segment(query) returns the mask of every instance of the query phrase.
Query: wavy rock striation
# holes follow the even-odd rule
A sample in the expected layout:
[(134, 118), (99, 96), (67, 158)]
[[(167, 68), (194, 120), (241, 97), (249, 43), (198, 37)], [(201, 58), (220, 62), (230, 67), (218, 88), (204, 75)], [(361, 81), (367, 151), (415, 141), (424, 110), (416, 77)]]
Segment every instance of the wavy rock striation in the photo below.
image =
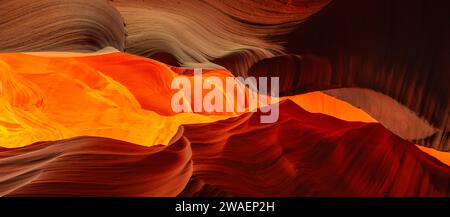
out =
[[(131, 0), (116, 0), (112, 2), (124, 17), (128, 34), (126, 51), (130, 53), (153, 58), (173, 64), (174, 58), (181, 66), (211, 68), (222, 68), (217, 63), (233, 67), (228, 69), (237, 74), (247, 71), (248, 67), (259, 60), (281, 53), (283, 48), (276, 41), (270, 40), (269, 36), (285, 34), (294, 28), (298, 24), (328, 4), (330, 0), (304, 0), (288, 2), (282, 1), (179, 1), (172, 0), (166, 1), (151, 0), (147, 1)], [(226, 61), (219, 60), (224, 57)]]
[(0, 52), (60, 51), (76, 51), (87, 52), (96, 51), (108, 46), (124, 51), (126, 34), (124, 26), (124, 22), (118, 11), (106, 0), (73, 0), (69, 1), (59, 0), (16, 0), (12, 1), (6, 0), (0, 0), (0, 12), (1, 18), (0, 27), (1, 31), (0, 36)]
[(0, 194), (8, 196), (52, 196), (56, 195), (77, 196), (233, 196), (450, 196), (450, 167), (421, 151), (414, 145), (396, 136), (377, 123), (347, 122), (326, 115), (307, 112), (291, 101), (282, 101), (280, 106), (281, 114), (279, 122), (272, 124), (259, 124), (260, 113), (249, 113), (233, 118), (208, 124), (187, 125), (179, 130), (168, 146), (158, 146), (146, 147), (111, 139), (96, 137), (82, 137), (52, 142), (43, 142), (16, 149), (0, 148)]
[(150, 148), (116, 140), (98, 137), (81, 137), (53, 142), (42, 142), (18, 149), (0, 149), (0, 195), (5, 196), (175, 196), (184, 188), (192, 173), (191, 151), (188, 141), (180, 135), (168, 146), (154, 146)]
[(192, 179), (182, 195), (208, 196), (215, 195), (260, 196), (446, 196), (450, 195), (450, 167), (445, 165), (421, 151), (414, 145), (398, 137), (377, 123), (347, 122), (326, 115), (309, 113), (289, 100), (280, 103), (280, 121), (269, 125), (259, 123), (259, 113), (251, 113), (210, 124), (186, 125), (184, 134), (192, 144), (194, 170)]

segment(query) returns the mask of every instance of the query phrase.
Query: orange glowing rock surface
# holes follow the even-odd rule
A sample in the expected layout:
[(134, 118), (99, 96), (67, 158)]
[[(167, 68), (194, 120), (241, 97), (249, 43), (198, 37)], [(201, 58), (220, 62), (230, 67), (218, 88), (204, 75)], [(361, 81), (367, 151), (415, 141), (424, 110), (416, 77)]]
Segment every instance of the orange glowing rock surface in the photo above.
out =
[[(190, 113), (174, 113), (171, 107), (171, 98), (177, 91), (170, 88), (172, 79), (180, 75), (187, 76), (193, 84), (193, 75), (183, 69), (171, 67), (157, 61), (117, 52), (98, 55), (82, 55), (59, 53), (33, 55), (27, 54), (0, 54), (0, 80), (2, 85), (0, 103), (0, 146), (9, 148), (25, 146), (40, 141), (58, 140), (80, 136), (95, 136), (111, 138), (146, 146), (161, 144), (168, 144), (182, 124), (209, 123), (237, 116), (237, 113)], [(360, 109), (320, 92), (312, 92), (290, 97), (283, 97), (279, 100), (290, 99), (309, 112), (326, 114), (347, 121), (376, 122), (372, 117)], [(203, 79), (213, 76), (219, 77), (223, 81), (232, 74), (225, 70), (204, 70)], [(231, 100), (225, 96), (226, 90), (221, 90), (225, 100)], [(434, 152), (426, 151), (433, 156)], [(442, 161), (448, 164), (448, 159)]]
[(443, 163), (450, 166), (450, 153), (448, 152), (443, 152), (430, 148), (429, 148), (422, 146), (417, 145), (418, 148), (424, 152), (434, 157)]
[(297, 95), (290, 97), (283, 97), (290, 99), (307, 111), (314, 113), (321, 113), (336, 117), (342, 120), (351, 121), (358, 121), (370, 123), (378, 121), (362, 110), (353, 106), (350, 104), (318, 91), (305, 94)]
[[(146, 146), (157, 144), (167, 144), (176, 132), (180, 124), (211, 122), (227, 118), (227, 116), (209, 116), (191, 113), (173, 114), (170, 109), (170, 80), (175, 74), (165, 65), (152, 61), (123, 54), (107, 54), (121, 57), (122, 61), (136, 61), (148, 70), (140, 74), (139, 68), (132, 70), (136, 63), (131, 67), (117, 67), (117, 70), (101, 71), (85, 63), (80, 59), (63, 57), (59, 58), (49, 57), (43, 57), (21, 54), (0, 54), (0, 75), (2, 86), (0, 128), (0, 143), (2, 147), (18, 147), (41, 141), (56, 140), (85, 135), (106, 137), (113, 138)], [(122, 75), (118, 81), (113, 79), (116, 72)], [(138, 94), (147, 91), (148, 98)]]
[[(0, 54), (0, 71), (2, 86), (1, 104), (0, 131), (0, 144), (4, 147), (19, 147), (39, 141), (55, 140), (79, 136), (99, 136), (113, 138), (146, 146), (157, 144), (167, 144), (181, 124), (212, 122), (230, 117), (234, 114), (222, 114), (210, 115), (190, 113), (181, 113), (177, 114), (172, 111), (170, 101), (172, 96), (176, 91), (170, 89), (170, 84), (173, 78), (178, 75), (172, 68), (164, 64), (151, 60), (121, 53), (102, 54), (104, 55), (72, 57), (65, 56), (59, 57), (39, 56), (24, 54)], [(323, 112), (326, 107), (316, 108), (309, 106), (315, 98), (322, 101), (331, 101), (332, 97), (324, 99), (322, 93), (311, 93), (304, 96), (294, 96), (296, 102), (312, 111), (328, 113), (333, 112)], [(211, 70), (204, 72), (204, 79), (212, 75), (224, 78), (231, 75), (227, 70)]]

